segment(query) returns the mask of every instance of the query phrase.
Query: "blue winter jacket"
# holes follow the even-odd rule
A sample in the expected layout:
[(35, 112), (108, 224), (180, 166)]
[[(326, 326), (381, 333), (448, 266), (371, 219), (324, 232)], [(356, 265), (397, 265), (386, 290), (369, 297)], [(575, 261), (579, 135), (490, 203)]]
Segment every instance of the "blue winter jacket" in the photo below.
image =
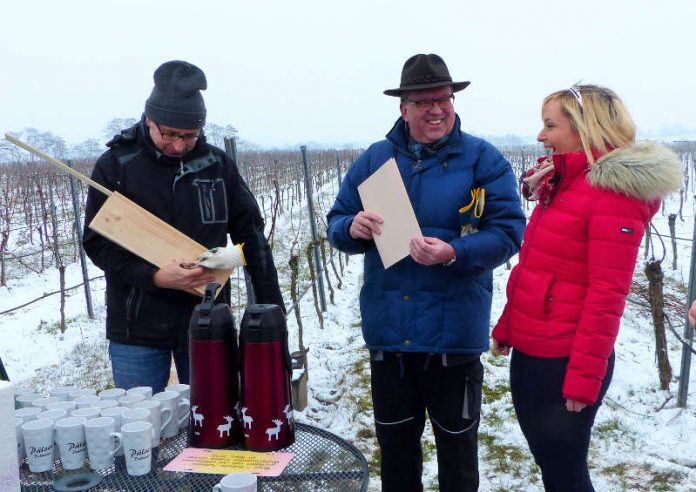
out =
[[(521, 209), (515, 177), (509, 164), (497, 149), (487, 142), (460, 131), (460, 121), (457, 115), (453, 131), (444, 147), (431, 157), (419, 161), (409, 149), (405, 123), (400, 117), (385, 139), (372, 145), (351, 165), (342, 183), (336, 200), (328, 215), (328, 239), (333, 246), (346, 253), (365, 253), (363, 283), (360, 296), (363, 335), (369, 350), (438, 353), (479, 353), (488, 350), (492, 291), (492, 269), (502, 264), (519, 250), (526, 219)], [(395, 158), (423, 235), (438, 238), (451, 244), (456, 252), (456, 261), (451, 265), (421, 266), (408, 256), (385, 270), (373, 241), (353, 240), (348, 231), (354, 217), (363, 208), (356, 188), (391, 157)], [(471, 202), (471, 190), (475, 187), (485, 188), (485, 211), (478, 224), (478, 232), (461, 237), (460, 208)]]

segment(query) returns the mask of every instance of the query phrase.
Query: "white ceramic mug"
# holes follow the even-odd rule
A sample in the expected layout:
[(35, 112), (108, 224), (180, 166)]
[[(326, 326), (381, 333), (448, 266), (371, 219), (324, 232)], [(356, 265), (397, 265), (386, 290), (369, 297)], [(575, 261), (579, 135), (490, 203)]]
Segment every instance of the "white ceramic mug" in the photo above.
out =
[(102, 400), (94, 402), (91, 405), (92, 408), (96, 408), (100, 410), (102, 410), (106, 408), (115, 407), (119, 406), (119, 402), (116, 400)]
[(78, 408), (82, 408), (89, 407), (93, 406), (93, 404), (100, 401), (102, 399), (97, 395), (85, 395), (77, 397), (73, 400)]
[(100, 416), (101, 410), (97, 408), (91, 407), (85, 407), (74, 410), (70, 412), (70, 416), (74, 416), (83, 417), (90, 419), (95, 418)]
[(52, 469), (54, 461), (53, 453), (54, 439), (54, 424), (52, 420), (48, 419), (36, 419), (22, 424), (22, 430), (25, 446), (25, 450), (30, 471), (35, 472), (44, 472)]
[(223, 492), (257, 492), (257, 479), (256, 475), (249, 473), (232, 473), (223, 477), (220, 482), (213, 487), (212, 491)]
[(67, 410), (65, 411), (69, 412), (77, 408), (76, 402), (69, 400), (61, 400), (61, 401), (48, 404), (46, 407), (47, 410), (60, 409)]
[(166, 408), (170, 410), (174, 416), (184, 415), (179, 418), (174, 418), (162, 429), (161, 436), (164, 438), (170, 438), (176, 436), (182, 423), (189, 418), (190, 405), (187, 399), (180, 401), (179, 393), (171, 391), (164, 391), (154, 395), (153, 398), (159, 400), (162, 404), (162, 412)]
[(73, 390), (71, 390), (68, 394), (68, 399), (73, 400), (81, 396), (85, 396), (94, 395), (96, 394), (96, 390), (92, 388), (77, 388)]
[(145, 400), (147, 395), (140, 393), (133, 393), (131, 394), (127, 394), (123, 396), (118, 399), (120, 406), (131, 408), (135, 402)]
[(154, 448), (158, 446), (161, 438), (161, 433), (165, 426), (169, 424), (172, 419), (172, 413), (170, 408), (163, 408), (161, 400), (155, 399), (151, 399), (138, 402), (134, 404), (133, 408), (145, 408), (150, 410), (150, 422), (153, 427), (153, 438), (152, 447)]
[(83, 417), (68, 417), (60, 419), (55, 422), (56, 440), (62, 465), (65, 470), (72, 470), (81, 468), (85, 463), (87, 456), (87, 449), (84, 424), (88, 420)]
[(146, 408), (127, 408), (122, 415), (122, 426), (132, 422), (140, 421), (145, 422), (150, 422), (150, 410)]
[(127, 395), (141, 394), (147, 399), (151, 399), (153, 395), (153, 391), (152, 387), (148, 386), (139, 386), (128, 389), (126, 392)]
[(67, 416), (68, 412), (63, 409), (54, 409), (50, 410), (46, 410), (42, 411), (36, 415), (36, 419), (44, 418), (51, 419), (54, 423), (58, 420)]
[(32, 420), (35, 420), (37, 415), (43, 411), (40, 407), (29, 406), (31, 407), (25, 407), (16, 409), (14, 413), (16, 418), (21, 418), (25, 422)]
[(18, 408), (25, 408), (33, 406), (32, 403), (35, 400), (42, 398), (42, 395), (35, 393), (23, 393), (15, 396), (15, 406)]
[(150, 422), (134, 421), (123, 425), (121, 429), (126, 466), (128, 474), (132, 476), (138, 476), (146, 474), (151, 471), (152, 450), (152, 426)]
[(115, 431), (115, 423), (113, 418), (109, 417), (100, 417), (91, 419), (84, 423), (85, 432), (87, 447), (87, 451), (91, 468), (97, 470), (111, 467), (114, 463), (114, 458), (115, 454), (122, 446), (122, 439), (121, 434)]
[[(190, 401), (190, 385), (181, 383), (169, 385), (165, 388), (165, 391), (173, 391), (179, 393), (181, 403), (185, 400)], [(183, 419), (183, 423), (180, 419), (180, 429), (188, 427), (190, 418), (188, 410), (186, 413), (186, 419)], [(181, 419), (182, 415), (178, 416)]]
[(39, 398), (32, 401), (32, 405), (35, 406), (39, 407), (46, 411), (46, 408), (48, 404), (57, 402), (61, 401), (61, 399), (57, 397), (41, 397), (43, 398)]
[[(126, 407), (117, 406), (106, 408), (101, 410), (101, 417), (109, 417), (114, 419), (114, 426), (115, 432), (120, 432), (122, 424), (122, 413), (129, 409)], [(115, 456), (123, 456), (123, 449), (122, 447), (116, 452)]]
[(116, 400), (126, 394), (126, 390), (122, 388), (111, 388), (101, 391), (99, 394), (102, 400)]
[[(36, 415), (36, 419), (40, 419), (44, 418), (52, 420), (54, 424), (58, 420), (63, 418), (67, 416), (67, 411), (62, 409), (54, 409), (52, 410), (45, 410)], [(54, 435), (54, 449), (53, 447), (54, 455), (54, 460), (59, 460), (59, 452), (57, 442)]]
[(25, 453), (23, 436), (21, 427), (24, 422), (21, 418), (15, 418), (16, 424), (16, 431), (17, 449), (18, 463), (20, 467), (23, 463), (23, 460), (26, 455)]
[(66, 401), (70, 399), (69, 397), (69, 393), (77, 388), (74, 386), (60, 386), (49, 389), (49, 395), (53, 397), (59, 397), (62, 401)]
[(36, 394), (36, 392), (33, 388), (25, 387), (17, 387), (13, 389), (13, 393), (15, 402), (15, 408), (20, 408), (20, 407), (17, 401), (17, 398), (22, 395), (29, 394)]

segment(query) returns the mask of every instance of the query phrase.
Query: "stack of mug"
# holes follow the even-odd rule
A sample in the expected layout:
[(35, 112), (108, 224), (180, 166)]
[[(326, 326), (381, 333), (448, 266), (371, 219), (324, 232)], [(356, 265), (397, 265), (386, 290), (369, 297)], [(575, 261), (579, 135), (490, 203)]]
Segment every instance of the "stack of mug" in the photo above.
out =
[(151, 387), (137, 387), (126, 390), (119, 388), (107, 389), (98, 394), (91, 388), (59, 387), (51, 389), (46, 396), (26, 388), (15, 388), (15, 412), (19, 462), (21, 467), (25, 457), (30, 471), (38, 473), (52, 470), (55, 460), (59, 459), (64, 470), (76, 470), (85, 466), (88, 459), (90, 469), (98, 470), (114, 466), (114, 456), (124, 455), (128, 475), (137, 476), (151, 472), (152, 449), (160, 445), (160, 440), (174, 437), (189, 424), (190, 388), (184, 384), (169, 385), (164, 391), (153, 395)]

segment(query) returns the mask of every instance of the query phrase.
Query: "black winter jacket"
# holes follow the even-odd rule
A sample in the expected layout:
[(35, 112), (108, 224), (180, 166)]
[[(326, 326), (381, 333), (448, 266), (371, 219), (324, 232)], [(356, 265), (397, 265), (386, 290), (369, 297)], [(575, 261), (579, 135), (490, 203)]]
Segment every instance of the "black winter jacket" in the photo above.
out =
[[(245, 257), (258, 303), (278, 304), (285, 309), (272, 256), (264, 234), (264, 223), (257, 203), (239, 173), (236, 164), (221, 150), (205, 142), (205, 137), (201, 137), (192, 151), (181, 158), (169, 158), (154, 148), (143, 119), (133, 127), (123, 131), (107, 144), (110, 149), (99, 158), (91, 178), (111, 190), (117, 191), (207, 248), (226, 245), (228, 232), (235, 244), (243, 243)], [(157, 288), (153, 282), (156, 267), (91, 230), (88, 226), (107, 198), (98, 191), (90, 188), (87, 201), (84, 237), (85, 250), (95, 265), (104, 270), (107, 284), (106, 300), (107, 310), (106, 335), (109, 340), (119, 343), (167, 348), (186, 346), (189, 317), (200, 298), (182, 291)], [(229, 301), (229, 283), (217, 300)]]

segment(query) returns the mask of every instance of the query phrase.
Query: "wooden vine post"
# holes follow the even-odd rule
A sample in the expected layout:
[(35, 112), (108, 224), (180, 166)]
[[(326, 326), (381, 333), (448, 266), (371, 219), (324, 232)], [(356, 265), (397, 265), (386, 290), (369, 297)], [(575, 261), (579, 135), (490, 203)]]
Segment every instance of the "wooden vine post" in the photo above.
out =
[(321, 280), (321, 275), (317, 275), (312, 257), (316, 247), (318, 246), (315, 241), (311, 241), (307, 244), (306, 255), (310, 272), (311, 282), (315, 308), (320, 324), (320, 328), (324, 329), (324, 318), (319, 303), (319, 296), (317, 290), (317, 282)]
[(672, 377), (672, 371), (668, 357), (665, 329), (664, 299), (663, 294), (663, 273), (661, 267), (661, 261), (654, 260), (647, 263), (645, 269), (645, 273), (649, 283), (648, 291), (653, 321), (655, 336), (655, 351), (658, 369), (661, 390), (667, 391)]
[(290, 293), (293, 303), (293, 307), (298, 328), (298, 340), (299, 350), (290, 353), (293, 373), (291, 381), (292, 404), (294, 410), (301, 411), (308, 405), (308, 371), (307, 350), (304, 345), (303, 338), (303, 328), (301, 319), (300, 306), (299, 286), (298, 282), (299, 272), (299, 256), (291, 252), (289, 263), (291, 271), (291, 280)]

